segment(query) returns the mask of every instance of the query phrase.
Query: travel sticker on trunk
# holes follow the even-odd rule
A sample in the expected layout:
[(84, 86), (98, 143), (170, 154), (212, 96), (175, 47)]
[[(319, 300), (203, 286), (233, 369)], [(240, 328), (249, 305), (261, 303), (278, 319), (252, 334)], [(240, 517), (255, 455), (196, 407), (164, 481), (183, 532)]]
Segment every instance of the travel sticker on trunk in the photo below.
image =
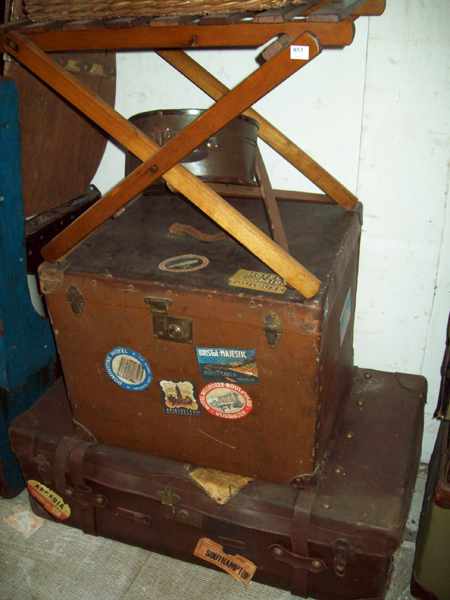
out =
[(234, 275), (229, 278), (228, 283), (229, 286), (253, 290), (279, 294), (284, 294), (287, 289), (286, 285), (283, 279), (274, 273), (259, 272), (243, 269), (239, 269)]
[(186, 254), (168, 258), (162, 261), (158, 266), (159, 270), (175, 273), (182, 273), (198, 271), (208, 266), (210, 260), (206, 257), (201, 255)]
[(115, 383), (124, 389), (132, 391), (141, 391), (146, 389), (151, 383), (153, 376), (149, 365), (146, 359), (139, 353), (129, 348), (123, 347), (116, 347), (107, 354), (105, 361), (105, 368), (108, 374)]
[(44, 509), (56, 519), (60, 521), (67, 520), (71, 514), (71, 509), (69, 505), (64, 502), (63, 498), (62, 498), (52, 490), (36, 480), (29, 480), (27, 483), (27, 488), (29, 492)]
[(195, 397), (194, 385), (188, 381), (174, 381), (162, 380), (159, 383), (161, 389), (164, 414), (188, 416), (197, 416), (201, 414), (198, 403)]
[(244, 556), (238, 555), (231, 555), (225, 552), (223, 546), (208, 538), (200, 538), (194, 550), (194, 556), (195, 556), (221, 569), (230, 575), (236, 580), (247, 585), (252, 580), (257, 568), (255, 564)]
[(196, 352), (197, 360), (199, 364), (201, 372), (204, 378), (219, 381), (224, 381), (235, 383), (246, 383), (244, 384), (256, 383), (259, 381), (256, 360), (256, 349), (250, 349), (225, 348), (207, 347), (197, 347)]
[(218, 417), (226, 419), (239, 419), (245, 417), (252, 411), (253, 405), (251, 398), (242, 388), (232, 383), (219, 382), (209, 384), (202, 389), (199, 399), (204, 408), (211, 414)]

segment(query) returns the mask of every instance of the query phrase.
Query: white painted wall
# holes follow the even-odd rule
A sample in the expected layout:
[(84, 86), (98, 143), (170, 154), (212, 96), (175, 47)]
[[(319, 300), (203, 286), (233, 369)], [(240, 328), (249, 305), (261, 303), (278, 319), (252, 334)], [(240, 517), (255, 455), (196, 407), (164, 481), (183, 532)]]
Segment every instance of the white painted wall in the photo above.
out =
[(418, 0), (388, 0), (387, 12), (380, 18), (370, 19), (369, 30), (362, 135), (357, 192), (365, 207), (365, 218), (356, 323), (356, 353), (359, 362), (381, 369), (423, 373), (429, 381), (427, 420), (424, 442), (424, 458), (428, 459), (437, 427), (431, 420), (436, 403), (440, 378), (439, 370), (444, 346), (446, 321), (450, 308), (450, 242), (448, 198), (450, 122), (450, 40), (447, 29), (450, 22), (450, 1), (442, 0), (429, 3)]
[[(388, 0), (388, 7), (383, 17), (358, 19), (355, 42), (344, 50), (327, 51), (257, 104), (257, 109), (357, 194), (366, 208), (358, 294), (355, 349), (357, 364), (367, 367), (424, 374), (430, 383), (423, 459), (429, 459), (436, 427), (430, 418), (436, 403), (447, 316), (450, 309), (450, 218), (448, 202), (449, 169), (450, 47), (447, 31), (450, 20), (450, 1), (442, 0), (426, 3), (420, 0)], [(126, 117), (142, 111), (160, 108), (208, 107), (211, 100), (152, 53), (124, 53), (118, 57), (118, 89), (116, 108)], [(191, 54), (226, 84), (233, 86), (255, 68), (255, 51), (196, 51)], [(313, 186), (271, 150), (262, 147), (273, 185), (280, 188), (314, 190)], [(104, 192), (124, 175), (124, 156), (110, 144), (94, 181)]]

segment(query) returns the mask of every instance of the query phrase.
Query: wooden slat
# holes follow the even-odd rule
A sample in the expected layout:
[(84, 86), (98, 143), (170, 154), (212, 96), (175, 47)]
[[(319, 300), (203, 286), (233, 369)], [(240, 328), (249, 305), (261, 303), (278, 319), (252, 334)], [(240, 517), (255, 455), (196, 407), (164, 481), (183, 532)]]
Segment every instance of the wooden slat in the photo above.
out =
[[(177, 164), (164, 177), (167, 182), (186, 197), (284, 279), (307, 298), (313, 297), (320, 289), (320, 281), (259, 229), (212, 190), (181, 166)], [(156, 144), (99, 98), (82, 87), (77, 80), (57, 65), (31, 42), (22, 36), (14, 33), (8, 33), (3, 40), (3, 50), (14, 56), (18, 60), (106, 131), (115, 139), (143, 161), (147, 160), (158, 148)], [(319, 49), (317, 42), (311, 35), (305, 33), (296, 43), (309, 46), (311, 54), (317, 53)], [(47, 252), (46, 257), (56, 258), (60, 253)]]
[[(268, 121), (254, 110), (250, 108), (244, 114), (256, 120), (259, 125), (259, 137), (263, 140), (295, 167), (325, 193), (345, 208), (353, 208), (357, 202), (357, 198), (329, 173), (308, 155)], [(228, 88), (184, 52), (176, 50), (165, 50), (158, 52), (161, 57), (189, 79), (212, 98), (217, 100), (228, 92)]]
[[(64, 253), (83, 239), (96, 228), (189, 154), (203, 142), (241, 113), (250, 105), (262, 97), (285, 79), (305, 65), (319, 53), (319, 46), (311, 51), (309, 60), (291, 60), (287, 50), (279, 53), (249, 76), (189, 125), (169, 141), (145, 162), (57, 236), (52, 243), (53, 247), (58, 246), (60, 252)], [(270, 185), (267, 174), (262, 171), (261, 175), (264, 181), (265, 201), (271, 204), (270, 210), (275, 222), (277, 234), (275, 240), (287, 249), (286, 237), (280, 233), (281, 221), (276, 215), (277, 207), (273, 207), (275, 200), (271, 203), (271, 197)]]
[[(261, 189), (257, 186), (248, 186), (231, 184), (211, 183), (210, 186), (219, 194), (224, 197), (262, 200)], [(327, 195), (318, 193), (287, 190), (273, 189), (275, 196), (278, 201), (307, 202), (323, 204), (334, 204), (334, 201)]]
[(276, 197), (272, 188), (269, 177), (260, 152), (258, 148), (256, 159), (256, 169), (258, 177), (260, 181), (261, 191), (272, 235), (275, 241), (283, 248), (287, 251), (289, 251), (287, 238), (281, 217)]
[(107, 27), (96, 24), (88, 28), (86, 24), (77, 29), (39, 31), (37, 28), (16, 30), (23, 33), (43, 50), (53, 51), (136, 49), (181, 48), (258, 47), (281, 34), (285, 34), (295, 37), (303, 33), (308, 32), (316, 36), (322, 47), (343, 47), (352, 43), (354, 36), (354, 25), (352, 21), (346, 21), (339, 23), (308, 23), (300, 21), (293, 21), (276, 24), (251, 24), (241, 23), (224, 26), (215, 25), (146, 26), (124, 27)]

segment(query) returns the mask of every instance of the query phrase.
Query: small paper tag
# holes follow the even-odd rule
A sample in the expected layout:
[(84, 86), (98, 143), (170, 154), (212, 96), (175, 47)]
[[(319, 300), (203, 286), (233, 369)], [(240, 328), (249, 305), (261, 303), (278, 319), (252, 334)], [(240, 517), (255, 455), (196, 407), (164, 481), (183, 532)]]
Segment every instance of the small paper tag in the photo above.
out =
[(259, 272), (251, 271), (244, 269), (239, 269), (234, 275), (229, 278), (228, 285), (232, 287), (237, 287), (266, 292), (280, 294), (284, 294), (287, 289), (285, 282), (277, 275), (273, 273)]
[(58, 494), (41, 483), (35, 480), (29, 480), (27, 483), (27, 487), (29, 492), (46, 511), (59, 521), (63, 521), (69, 518), (71, 514), (71, 509)]
[(226, 572), (239, 582), (246, 584), (250, 583), (257, 569), (256, 565), (245, 557), (238, 555), (230, 555), (224, 552), (223, 547), (219, 544), (207, 538), (200, 538), (194, 551), (194, 556), (212, 564)]
[(291, 45), (290, 48), (290, 56), (291, 60), (309, 60), (309, 46), (299, 45)]

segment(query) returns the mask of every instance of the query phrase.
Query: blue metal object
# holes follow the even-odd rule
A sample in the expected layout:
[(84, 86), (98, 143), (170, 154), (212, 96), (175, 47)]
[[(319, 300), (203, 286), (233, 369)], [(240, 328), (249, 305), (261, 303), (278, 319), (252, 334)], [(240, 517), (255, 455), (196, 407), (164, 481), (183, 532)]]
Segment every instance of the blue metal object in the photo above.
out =
[(28, 290), (26, 264), (23, 202), (21, 184), (21, 163), (18, 109), (18, 96), (14, 82), (0, 79), (0, 493), (11, 496), (19, 492), (24, 484), (17, 462), (10, 447), (7, 429), (13, 418), (30, 407), (43, 392), (55, 376), (54, 369), (56, 352), (49, 321), (38, 314), (33, 307)]
[(24, 216), (21, 183), (21, 162), (18, 111), (18, 96), (14, 82), (0, 79), (0, 265), (0, 387), (13, 390), (23, 385), (29, 377), (51, 363), (55, 356), (55, 348), (50, 323), (35, 311), (30, 298), (27, 281), (24, 228)]

